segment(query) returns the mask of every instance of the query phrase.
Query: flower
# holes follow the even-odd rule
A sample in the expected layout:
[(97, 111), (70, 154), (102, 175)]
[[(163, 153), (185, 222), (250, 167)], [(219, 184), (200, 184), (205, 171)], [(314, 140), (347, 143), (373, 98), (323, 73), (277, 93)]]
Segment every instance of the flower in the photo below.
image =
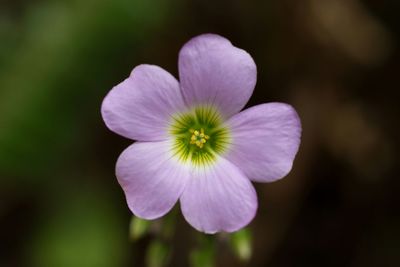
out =
[(119, 183), (124, 191), (128, 205), (133, 214), (144, 219), (156, 219), (166, 214), (179, 200), (182, 212), (188, 223), (198, 230), (207, 233), (213, 233), (221, 231), (233, 232), (247, 225), (255, 216), (258, 204), (256, 192), (251, 182), (269, 182), (282, 178), (290, 171), (300, 143), (301, 127), (298, 115), (290, 105), (281, 103), (271, 103), (254, 106), (239, 113), (251, 96), (255, 86), (257, 73), (256, 66), (252, 58), (247, 52), (232, 45), (229, 40), (214, 34), (204, 34), (194, 38), (184, 45), (179, 54), (179, 71), (180, 83), (170, 74), (158, 66), (150, 65), (140, 65), (134, 68), (130, 76), (111, 90), (103, 101), (101, 110), (103, 119), (108, 128), (118, 134), (137, 141), (122, 152), (116, 163), (116, 175)]

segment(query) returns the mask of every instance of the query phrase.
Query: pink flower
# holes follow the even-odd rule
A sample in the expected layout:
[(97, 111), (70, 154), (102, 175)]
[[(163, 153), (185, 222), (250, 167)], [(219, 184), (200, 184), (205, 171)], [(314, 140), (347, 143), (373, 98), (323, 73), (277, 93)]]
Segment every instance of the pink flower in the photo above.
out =
[(213, 34), (204, 34), (194, 38), (184, 45), (179, 54), (179, 69), (180, 83), (170, 74), (158, 66), (150, 65), (138, 65), (127, 79), (113, 88), (105, 98), (101, 110), (104, 121), (109, 129), (123, 136), (137, 141), (121, 153), (116, 165), (116, 176), (125, 193), (128, 205), (133, 214), (143, 219), (155, 219), (167, 214), (179, 199), (182, 212), (187, 222), (200, 231), (211, 233), (222, 231), (233, 232), (247, 225), (255, 216), (258, 204), (255, 190), (251, 182), (270, 182), (282, 178), (290, 171), (300, 143), (301, 127), (298, 115), (290, 105), (279, 103), (271, 103), (258, 105), (240, 112), (251, 96), (255, 86), (257, 73), (255, 63), (249, 54), (243, 50), (233, 46), (226, 38)]

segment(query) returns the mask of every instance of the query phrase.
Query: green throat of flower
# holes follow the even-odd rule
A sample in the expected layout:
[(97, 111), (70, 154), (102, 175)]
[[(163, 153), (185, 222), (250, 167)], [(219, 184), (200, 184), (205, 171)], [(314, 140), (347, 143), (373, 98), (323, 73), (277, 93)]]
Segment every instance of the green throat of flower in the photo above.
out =
[(230, 142), (230, 136), (228, 128), (224, 125), (223, 125), (221, 117), (215, 108), (208, 106), (201, 106), (195, 108), (191, 111), (174, 116), (171, 125), (170, 132), (173, 138), (173, 146), (172, 150), (173, 154), (179, 158), (179, 160), (185, 163), (190, 162), (195, 165), (205, 165), (213, 162), (217, 156), (225, 152)]

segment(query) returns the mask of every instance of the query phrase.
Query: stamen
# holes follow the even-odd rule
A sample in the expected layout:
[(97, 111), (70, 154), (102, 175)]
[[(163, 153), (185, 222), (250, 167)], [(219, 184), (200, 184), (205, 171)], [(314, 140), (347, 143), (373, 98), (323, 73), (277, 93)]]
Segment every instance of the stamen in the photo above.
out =
[(190, 138), (190, 144), (196, 145), (197, 147), (202, 148), (209, 138), (209, 136), (204, 133), (204, 129), (202, 128), (201, 127), (200, 131), (192, 129), (191, 129), (188, 131), (192, 134)]
[(172, 149), (174, 154), (181, 160), (184, 162), (188, 161), (196, 165), (206, 164), (215, 160), (215, 156), (224, 152), (230, 140), (229, 130), (224, 125), (218, 111), (212, 107), (197, 107), (184, 113), (180, 113), (173, 117), (174, 121), (172, 122), (170, 130), (171, 136), (175, 138)]

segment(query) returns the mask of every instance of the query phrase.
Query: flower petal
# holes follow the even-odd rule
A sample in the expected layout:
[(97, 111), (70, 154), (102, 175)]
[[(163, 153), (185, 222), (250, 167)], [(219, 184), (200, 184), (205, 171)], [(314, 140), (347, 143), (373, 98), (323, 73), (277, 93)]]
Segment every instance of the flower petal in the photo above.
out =
[(204, 168), (196, 168), (193, 172), (180, 199), (181, 207), (184, 216), (188, 223), (198, 230), (208, 233), (213, 233), (221, 231), (232, 232), (237, 230), (245, 226), (254, 218), (257, 208), (257, 198), (255, 190), (252, 184), (236, 166), (223, 158), (219, 158), (214, 166), (207, 166)]
[(125, 137), (136, 140), (145, 141), (153, 141), (166, 140), (167, 129), (170, 116), (175, 112), (184, 109), (184, 103), (178, 82), (173, 76), (158, 66), (148, 65), (138, 65), (132, 72), (129, 78), (113, 88), (105, 98), (101, 109), (103, 118), (108, 128), (117, 133)]
[(230, 41), (218, 35), (212, 34), (205, 34), (194, 38), (184, 45), (179, 54), (179, 73), (181, 86), (184, 97), (189, 106), (195, 105), (214, 104), (226, 118), (240, 111), (245, 105), (251, 96), (255, 86), (257, 73), (255, 64), (252, 58), (247, 52), (232, 45)]
[(174, 205), (177, 201), (182, 193), (189, 175), (189, 169), (177, 162), (170, 152), (170, 145), (168, 141), (160, 142), (137, 142), (127, 148), (120, 156), (116, 165), (116, 175), (121, 186), (124, 190), (128, 205), (132, 212), (137, 216), (146, 219), (154, 219), (162, 216), (168, 212)]
[(232, 144), (230, 152), (225, 157), (239, 167), (251, 180), (259, 182), (270, 182), (284, 177), (291, 170), (294, 158), (298, 150), (300, 142), (301, 130), (300, 120), (295, 110), (289, 105), (281, 103), (270, 103), (259, 105), (247, 109), (232, 117), (227, 123), (231, 127)]

